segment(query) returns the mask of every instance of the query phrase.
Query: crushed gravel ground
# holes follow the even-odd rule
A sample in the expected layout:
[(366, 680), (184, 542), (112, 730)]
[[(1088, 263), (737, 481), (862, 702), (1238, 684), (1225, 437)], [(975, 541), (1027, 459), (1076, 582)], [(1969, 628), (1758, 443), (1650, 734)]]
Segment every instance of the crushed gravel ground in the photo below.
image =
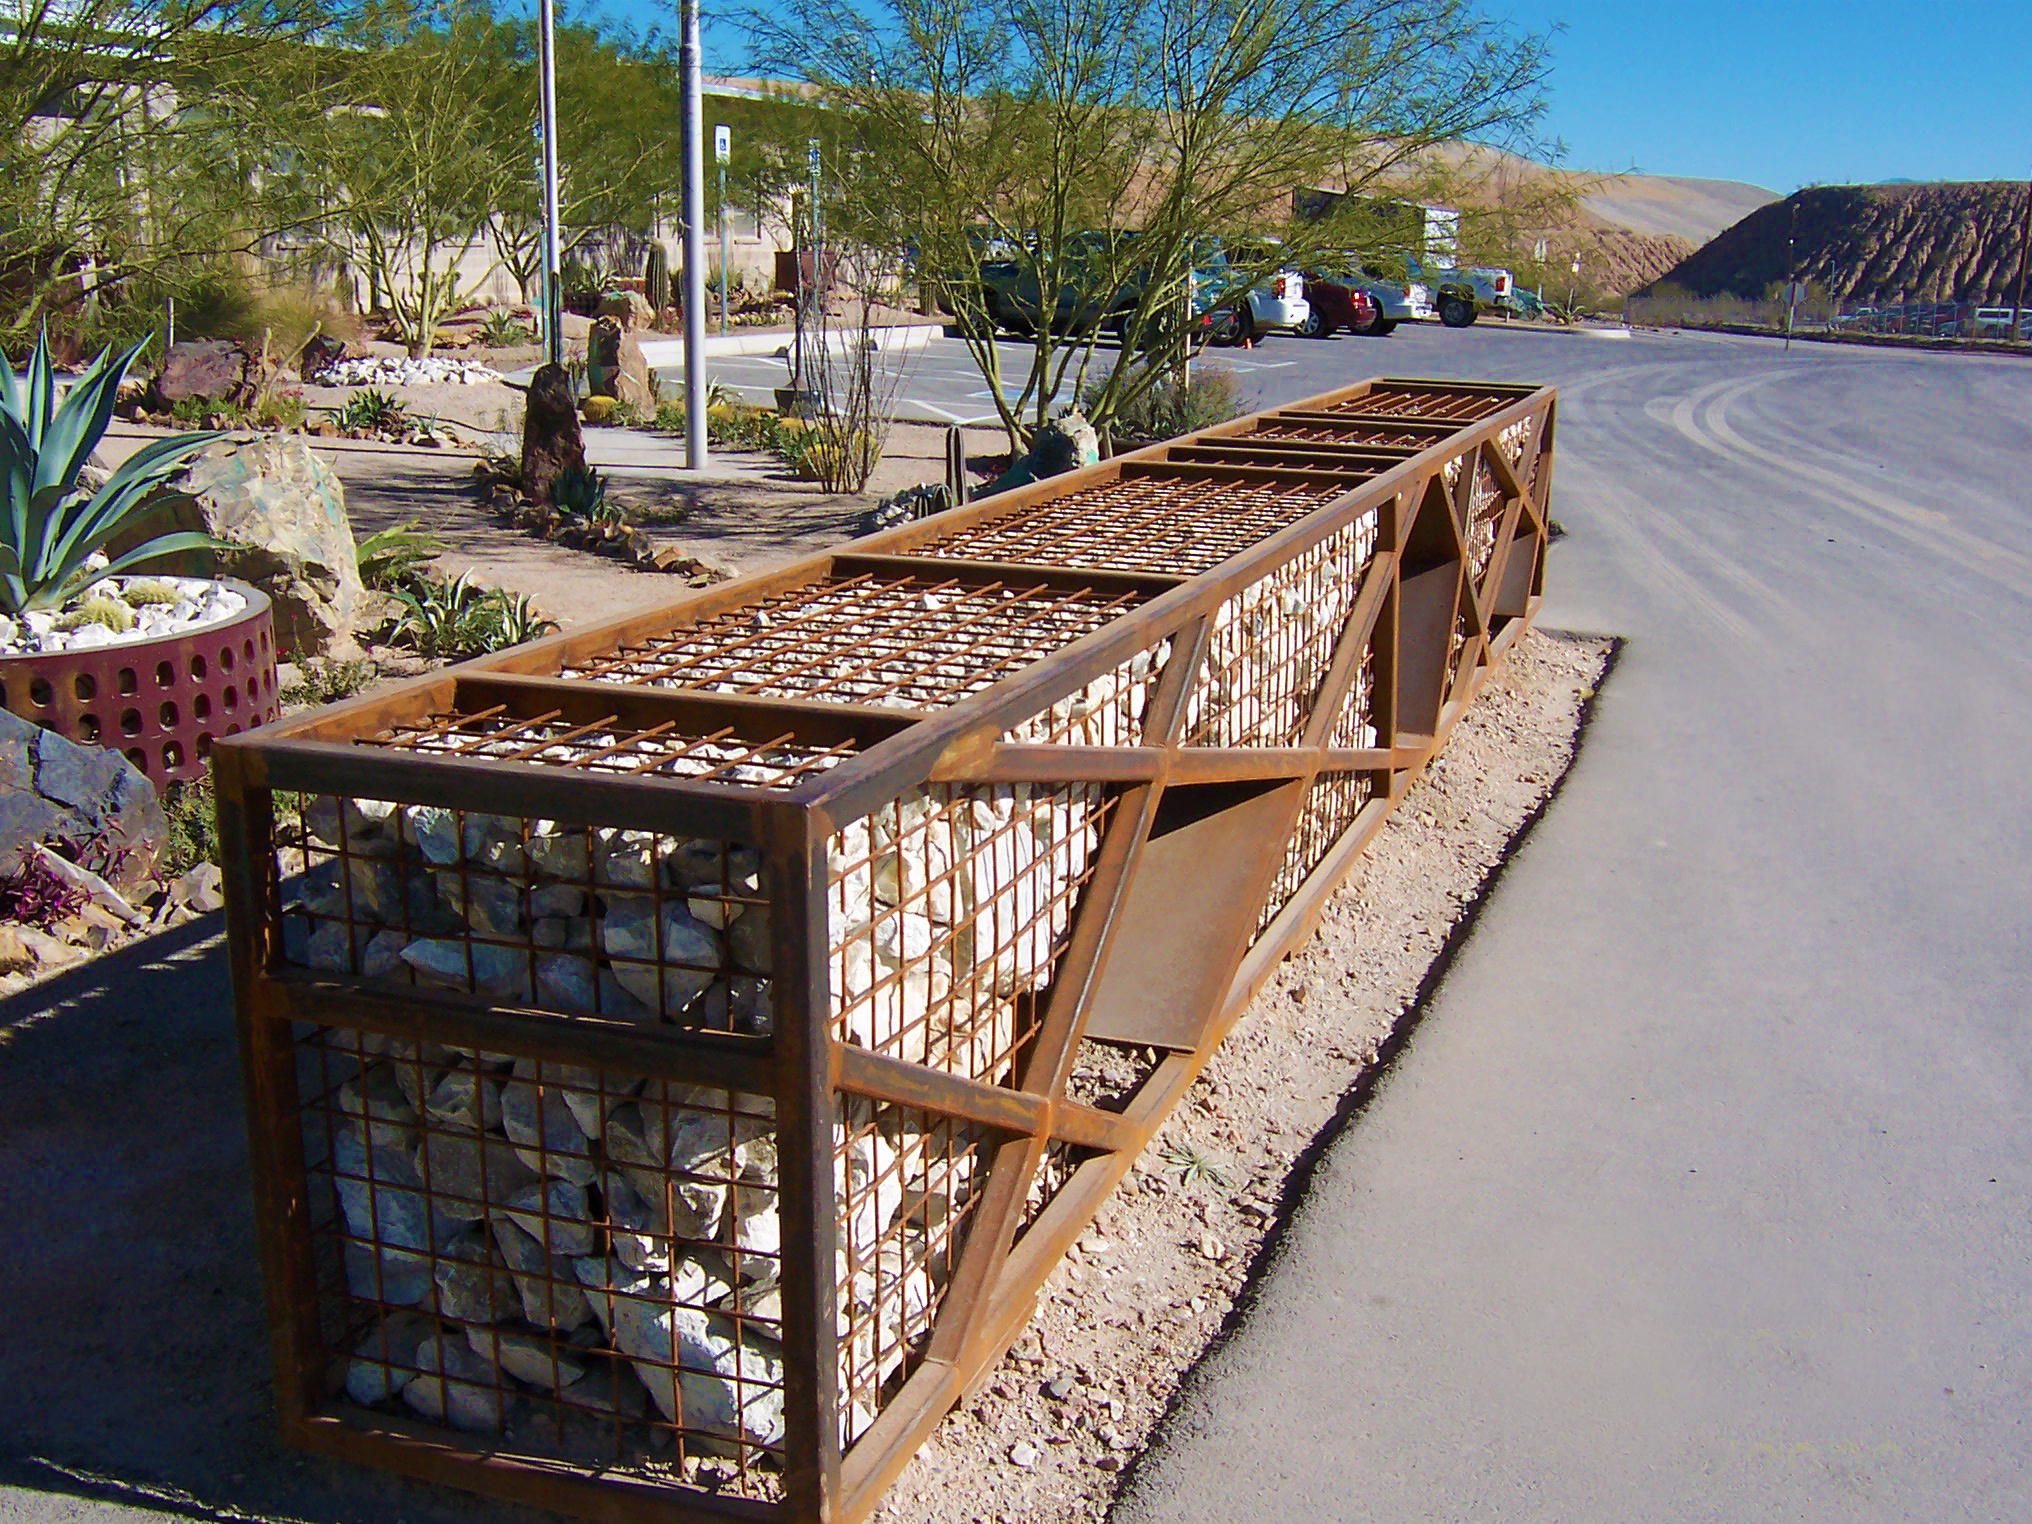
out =
[[(1519, 643), (1324, 911), (1316, 934), (1274, 973), (1151, 1147), (1041, 1293), (1037, 1315), (975, 1399), (950, 1413), (893, 1487), (875, 1517), (940, 1524), (1054, 1524), (1103, 1518), (1182, 1380), (1232, 1318), (1319, 1150), (1342, 1128), (1401, 1043), (1499, 867), (1569, 768), (1590, 700), (1612, 657), (1611, 642), (1535, 632)], [(1080, 1083), (1102, 1095), (1136, 1067), (1133, 1053), (1086, 1044)]]

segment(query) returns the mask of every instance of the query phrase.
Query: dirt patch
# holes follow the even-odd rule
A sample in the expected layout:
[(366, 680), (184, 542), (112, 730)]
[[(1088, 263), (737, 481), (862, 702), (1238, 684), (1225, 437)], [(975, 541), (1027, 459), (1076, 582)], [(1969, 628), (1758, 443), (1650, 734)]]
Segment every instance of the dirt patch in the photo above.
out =
[[(1171, 1120), (1042, 1292), (1037, 1314), (976, 1402), (951, 1413), (894, 1486), (876, 1517), (942, 1524), (1049, 1524), (1102, 1518), (1181, 1380), (1227, 1321), (1283, 1211), (1293, 1168), (1333, 1131), (1347, 1095), (1372, 1081), (1449, 938), (1572, 760), (1585, 706), (1606, 668), (1611, 646), (1600, 640), (1532, 634), (1516, 648), (1326, 909), (1315, 936), (1272, 976)], [(1079, 1083), (1097, 1097), (1126, 1081), (1138, 1054), (1087, 1043)]]

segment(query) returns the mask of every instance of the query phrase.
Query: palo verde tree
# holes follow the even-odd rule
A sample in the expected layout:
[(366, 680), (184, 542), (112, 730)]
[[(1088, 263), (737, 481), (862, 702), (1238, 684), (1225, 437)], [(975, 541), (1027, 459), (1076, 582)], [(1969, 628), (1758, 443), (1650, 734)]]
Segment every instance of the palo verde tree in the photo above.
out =
[(269, 62), (293, 40), (316, 34), (330, 23), (335, 9), (324, 0), (14, 0), (0, 35), (0, 341), (18, 351), (44, 324), (89, 340), (106, 320), (106, 307), (132, 303), (142, 287), (150, 302), (205, 281), (225, 259), (251, 253), (271, 226), (259, 183)]
[[(936, 287), (983, 373), (1006, 429), (1020, 444), (1064, 396), (1083, 391), (1099, 427), (1156, 382), (1189, 333), (1188, 312), (1232, 308), (1268, 270), (1358, 242), (1364, 231), (1358, 195), (1311, 219), (1294, 215), (1294, 195), (1316, 187), (1345, 192), (1390, 187), (1438, 144), (1468, 139), (1534, 148), (1549, 61), (1547, 40), (1484, 15), (1471, 0), (786, 0), (745, 17), (756, 67), (801, 81), (886, 168), (897, 216), (913, 227), (923, 276)], [(1031, 331), (1021, 384), (1006, 385), (994, 332), (1008, 323)], [(1141, 361), (1115, 364), (1100, 385), (1086, 384), (1104, 333)]]
[[(681, 98), (676, 63), (657, 35), (604, 34), (590, 25), (572, 24), (557, 30), (557, 94), (560, 182), (561, 259), (571, 259), (591, 242), (646, 238), (666, 204), (675, 205), (679, 171), (677, 138)], [(533, 298), (541, 264), (542, 228), (539, 183), (533, 168), (537, 106), (536, 36), (533, 23), (503, 21), (493, 39), (500, 58), (471, 126), (492, 136), (498, 179), (490, 189), (487, 229), (500, 264), (514, 276), (525, 300)]]
[(411, 355), (427, 354), (440, 321), (464, 298), (456, 274), (461, 256), (484, 242), (491, 195), (511, 171), (497, 135), (478, 129), (480, 103), (500, 62), (494, 19), (480, 0), (372, 0), (347, 16), (332, 47), (309, 62), (316, 81), (296, 110), (281, 116), (289, 135), (276, 149), (278, 199), (285, 179), (302, 225), (317, 236), (328, 262), (362, 268), (374, 297), (385, 302)]

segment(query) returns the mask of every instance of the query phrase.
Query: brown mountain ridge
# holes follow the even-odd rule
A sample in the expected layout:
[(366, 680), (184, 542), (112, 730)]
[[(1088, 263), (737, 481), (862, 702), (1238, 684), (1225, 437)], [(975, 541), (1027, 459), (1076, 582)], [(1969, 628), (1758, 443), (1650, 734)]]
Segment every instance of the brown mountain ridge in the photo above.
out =
[(1868, 302), (1961, 301), (2000, 305), (2011, 302), (2019, 272), (2027, 206), (2027, 185), (2013, 182), (1947, 182), (1928, 184), (1808, 188), (1749, 213), (1636, 294), (1654, 295), (1667, 285), (1700, 297), (1760, 298), (1788, 277), (1787, 240), (1794, 238), (1793, 267), (1799, 276), (1825, 287), (1836, 300)]

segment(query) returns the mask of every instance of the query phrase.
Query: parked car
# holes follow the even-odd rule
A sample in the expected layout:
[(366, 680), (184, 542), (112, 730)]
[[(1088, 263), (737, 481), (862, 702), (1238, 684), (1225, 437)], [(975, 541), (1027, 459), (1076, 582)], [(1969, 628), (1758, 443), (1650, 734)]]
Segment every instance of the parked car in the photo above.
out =
[[(1229, 270), (1268, 270), (1247, 292), (1246, 320), (1241, 302), (1234, 305), (1237, 321), (1230, 325), (1231, 342), (1257, 338), (1272, 330), (1296, 331), (1307, 322), (1310, 312), (1304, 278), (1297, 269), (1282, 265), (1282, 241), (1270, 238), (1230, 240), (1220, 251), (1221, 261)], [(1219, 267), (1209, 258), (1201, 261), (1201, 269), (1211, 276)]]
[(1467, 327), (1484, 314), (1509, 315), (1513, 278), (1509, 270), (1483, 267), (1460, 268), (1439, 266), (1428, 271), (1414, 259), (1406, 262), (1414, 280), (1429, 280), (1433, 294), (1433, 310), (1444, 325), (1452, 327)]
[(1396, 325), (1380, 320), (1380, 308), (1370, 292), (1351, 278), (1337, 279), (1313, 272), (1306, 272), (1305, 282), (1309, 311), (1307, 319), (1296, 331), (1303, 337), (1324, 339), (1341, 329), (1357, 335), (1387, 334)]
[[(1365, 315), (1355, 312), (1356, 323), (1337, 317), (1334, 327), (1347, 326), (1351, 332), (1364, 336), (1386, 336), (1400, 323), (1431, 315), (1423, 287), (1408, 284), (1400, 261), (1393, 278), (1389, 262), (1351, 252), (1304, 273), (1309, 301), (1321, 283), (1329, 283), (1351, 294), (1359, 292), (1367, 296), (1371, 311)], [(1316, 335), (1301, 327), (1301, 335), (1322, 336), (1334, 329), (1326, 328)]]

